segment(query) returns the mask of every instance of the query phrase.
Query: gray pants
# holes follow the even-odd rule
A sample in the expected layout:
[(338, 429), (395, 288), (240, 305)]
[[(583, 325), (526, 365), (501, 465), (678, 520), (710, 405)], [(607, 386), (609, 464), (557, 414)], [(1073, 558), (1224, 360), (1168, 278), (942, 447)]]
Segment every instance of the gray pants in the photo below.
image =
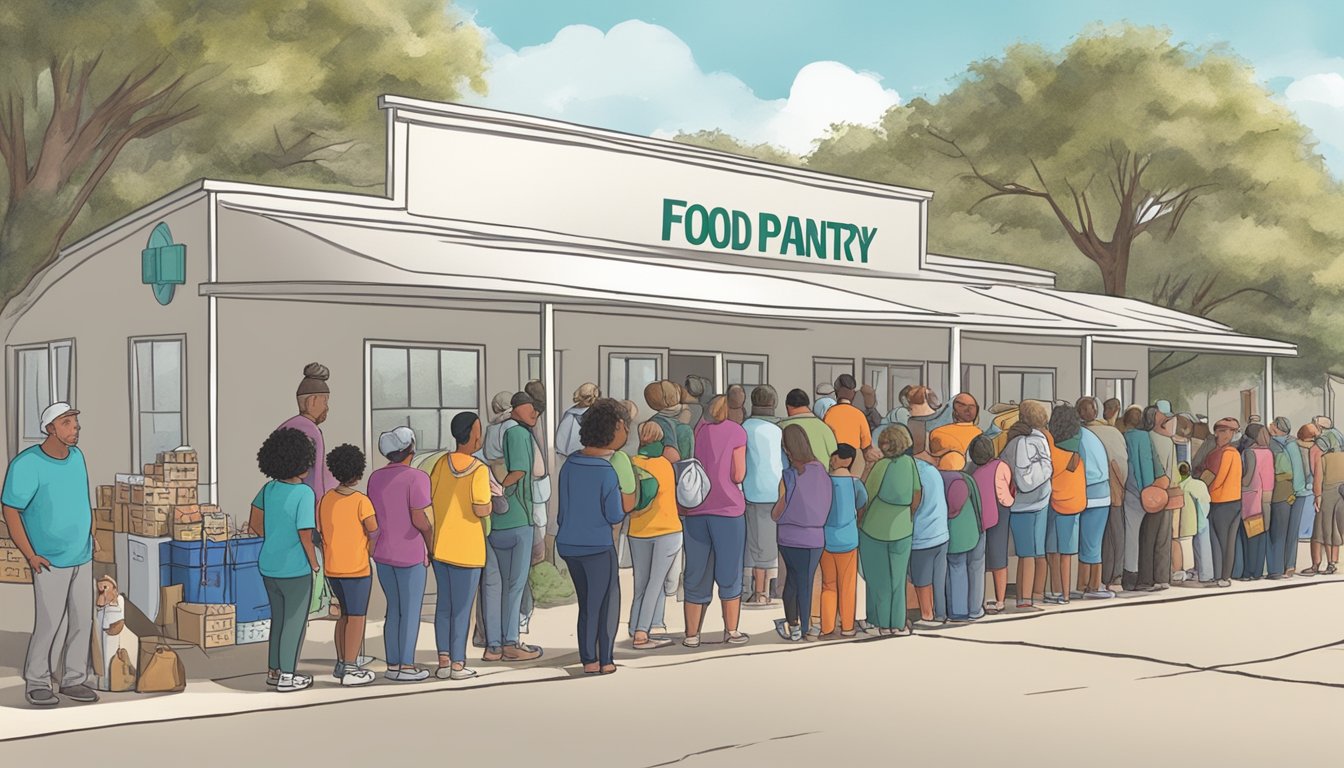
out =
[(1131, 484), (1127, 483), (1124, 506), (1125, 539), (1123, 560), (1124, 564), (1124, 571), (1131, 574), (1136, 574), (1139, 569), (1140, 537), (1140, 527), (1146, 514), (1141, 505), (1140, 491)]
[(629, 622), (630, 635), (637, 631), (648, 632), (656, 625), (665, 627), (664, 614), (666, 583), (673, 570), (682, 547), (683, 533), (677, 532), (649, 538), (638, 538), (632, 537), (628, 539), (634, 579), (634, 587)]
[(1213, 564), (1211, 529), (1207, 527), (1193, 537), (1192, 544), (1194, 555), (1194, 568), (1197, 580), (1201, 582), (1207, 582), (1214, 581), (1215, 575)]
[(26, 691), (50, 689), (53, 682), (54, 655), (59, 652), (64, 657), (64, 667), (58, 687), (65, 688), (83, 684), (88, 680), (94, 607), (94, 590), (91, 562), (68, 568), (55, 568), (34, 574), (35, 618), (24, 667)]
[(982, 534), (976, 547), (968, 552), (948, 555), (948, 605), (949, 617), (953, 619), (978, 619), (984, 616), (985, 581), (986, 565), (986, 537)]
[(517, 645), (519, 641), (521, 618), (530, 569), (533, 531), (530, 526), (492, 532), (487, 541), (487, 562), (482, 577), (482, 598), (487, 646), (491, 650), (498, 650), (507, 645)]

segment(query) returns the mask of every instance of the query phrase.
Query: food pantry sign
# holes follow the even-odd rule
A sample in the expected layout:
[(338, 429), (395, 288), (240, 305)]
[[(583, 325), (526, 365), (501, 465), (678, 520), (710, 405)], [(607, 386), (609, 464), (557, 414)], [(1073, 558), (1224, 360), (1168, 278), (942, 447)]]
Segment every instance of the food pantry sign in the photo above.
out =
[(808, 218), (762, 211), (755, 214), (664, 197), (662, 204), (661, 240), (670, 243), (677, 235), (692, 247), (708, 245), (716, 249), (744, 253), (754, 253), (866, 264), (878, 229), (851, 223)]

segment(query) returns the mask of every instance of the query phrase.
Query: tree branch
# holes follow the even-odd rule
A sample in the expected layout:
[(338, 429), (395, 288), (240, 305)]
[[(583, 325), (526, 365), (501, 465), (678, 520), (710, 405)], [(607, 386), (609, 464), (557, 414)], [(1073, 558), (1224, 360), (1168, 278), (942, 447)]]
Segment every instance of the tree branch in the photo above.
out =
[(1191, 354), (1191, 356), (1183, 360), (1168, 365), (1163, 368), (1160, 364), (1150, 369), (1149, 379), (1155, 378), (1164, 374), (1169, 373), (1193, 362), (1199, 358), (1199, 354)]
[(1291, 308), (1295, 306), (1295, 302), (1288, 300), (1269, 290), (1257, 287), (1244, 287), (1196, 308), (1197, 314), (1206, 317), (1218, 306), (1242, 294), (1258, 294)]

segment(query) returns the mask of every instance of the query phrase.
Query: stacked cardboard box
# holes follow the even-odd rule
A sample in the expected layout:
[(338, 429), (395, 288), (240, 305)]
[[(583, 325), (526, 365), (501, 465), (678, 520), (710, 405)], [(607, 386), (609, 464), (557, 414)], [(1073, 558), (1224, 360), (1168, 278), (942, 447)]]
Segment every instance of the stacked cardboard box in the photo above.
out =
[(0, 583), (32, 583), (32, 573), (25, 558), (11, 539), (3, 538), (0, 542)]
[(235, 645), (236, 637), (235, 609), (234, 605), (190, 603), (183, 602), (176, 605), (176, 627), (178, 639), (195, 644), (204, 649)]
[[(173, 534), (180, 520), (190, 520), (197, 513), (199, 472), (196, 452), (188, 448), (183, 448), (158, 454), (158, 462), (145, 465), (143, 476), (119, 476), (115, 499), (119, 503), (123, 496), (128, 497), (127, 506), (130, 532), (144, 536), (161, 537)], [(121, 479), (127, 477), (127, 491), (123, 493)], [(181, 507), (191, 508), (178, 513)], [(198, 530), (200, 521), (196, 520)]]
[(203, 535), (206, 540), (217, 542), (227, 541), (229, 533), (227, 516), (215, 505), (192, 505), (173, 506), (172, 538), (178, 541), (201, 541)]

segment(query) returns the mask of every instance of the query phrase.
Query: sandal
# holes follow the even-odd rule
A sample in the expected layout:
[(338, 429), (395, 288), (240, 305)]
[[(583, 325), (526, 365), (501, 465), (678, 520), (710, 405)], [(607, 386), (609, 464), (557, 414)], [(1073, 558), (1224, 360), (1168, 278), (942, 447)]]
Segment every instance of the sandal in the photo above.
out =
[(1338, 570), (1336, 564), (1331, 563), (1324, 572), (1324, 575), (1332, 575), (1336, 574)]
[(660, 649), (672, 645), (673, 641), (668, 638), (657, 638), (651, 637), (643, 643), (633, 643), (633, 649), (643, 651)]
[(600, 674), (605, 675), (614, 674), (617, 670), (616, 664), (612, 664), (601, 667)]
[(701, 645), (701, 640), (699, 635), (694, 636), (688, 636), (683, 639), (682, 645), (687, 648), (699, 648)]

